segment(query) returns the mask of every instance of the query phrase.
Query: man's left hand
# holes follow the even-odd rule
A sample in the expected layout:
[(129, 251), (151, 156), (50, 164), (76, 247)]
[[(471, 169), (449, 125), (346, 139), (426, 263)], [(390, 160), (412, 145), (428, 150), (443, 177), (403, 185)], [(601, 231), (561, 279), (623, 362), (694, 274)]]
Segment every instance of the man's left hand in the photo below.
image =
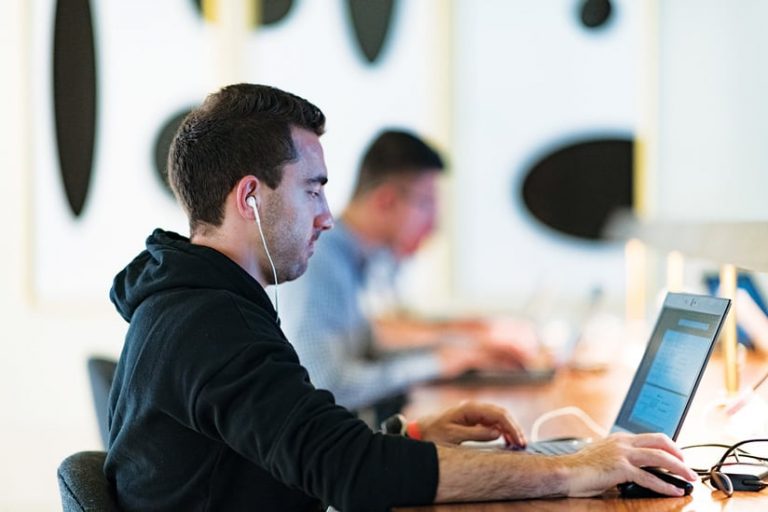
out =
[(449, 409), (438, 415), (424, 417), (418, 420), (423, 440), (438, 443), (458, 444), (464, 441), (490, 441), (502, 436), (508, 446), (519, 448), (525, 447), (526, 439), (520, 426), (509, 414), (505, 409), (491, 404), (474, 402), (464, 402), (457, 406)]

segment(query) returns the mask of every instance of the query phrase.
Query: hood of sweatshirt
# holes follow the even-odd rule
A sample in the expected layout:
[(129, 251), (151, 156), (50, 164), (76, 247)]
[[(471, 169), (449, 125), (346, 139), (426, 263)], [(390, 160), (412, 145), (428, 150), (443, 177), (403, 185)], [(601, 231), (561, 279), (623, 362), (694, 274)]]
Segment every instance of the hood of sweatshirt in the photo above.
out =
[(110, 298), (123, 318), (130, 323), (134, 312), (145, 300), (155, 294), (182, 289), (212, 289), (229, 291), (257, 303), (271, 311), (274, 311), (272, 304), (261, 285), (241, 267), (223, 254), (211, 248), (193, 244), (187, 238), (172, 232), (157, 229), (146, 239), (146, 248), (115, 277), (110, 292)]

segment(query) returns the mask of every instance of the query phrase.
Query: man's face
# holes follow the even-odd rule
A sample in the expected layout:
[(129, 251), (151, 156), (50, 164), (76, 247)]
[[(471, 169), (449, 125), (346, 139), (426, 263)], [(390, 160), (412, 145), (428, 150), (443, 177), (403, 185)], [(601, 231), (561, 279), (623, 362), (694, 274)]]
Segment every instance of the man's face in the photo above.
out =
[(399, 258), (407, 257), (415, 253), (422, 243), (434, 230), (436, 226), (437, 208), (437, 179), (439, 173), (437, 169), (430, 171), (413, 178), (409, 178), (398, 185), (398, 191), (396, 203), (393, 212), (391, 240), (390, 246), (395, 255)]
[[(264, 197), (264, 207), (262, 211), (262, 227), (280, 282), (289, 281), (297, 278), (305, 272), (309, 258), (314, 251), (314, 243), (323, 231), (331, 228), (333, 223), (324, 192), (324, 186), (327, 180), (327, 173), (322, 148), (317, 135), (310, 131), (298, 128), (292, 128), (293, 143), (297, 153), (297, 159), (284, 167), (282, 180), (275, 190), (267, 190)], [(266, 261), (262, 261), (262, 273), (270, 283), (273, 279), (271, 269)]]

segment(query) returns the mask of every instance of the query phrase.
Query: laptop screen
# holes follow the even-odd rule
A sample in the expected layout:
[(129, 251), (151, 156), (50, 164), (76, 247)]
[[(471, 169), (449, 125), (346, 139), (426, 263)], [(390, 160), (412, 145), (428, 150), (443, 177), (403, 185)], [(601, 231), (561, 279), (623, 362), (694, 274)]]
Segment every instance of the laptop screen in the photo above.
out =
[(673, 439), (677, 437), (684, 418), (712, 351), (716, 339), (730, 304), (727, 299), (686, 294), (668, 294), (645, 352), (615, 423), (613, 430), (622, 430), (636, 433), (647, 432), (663, 432)]

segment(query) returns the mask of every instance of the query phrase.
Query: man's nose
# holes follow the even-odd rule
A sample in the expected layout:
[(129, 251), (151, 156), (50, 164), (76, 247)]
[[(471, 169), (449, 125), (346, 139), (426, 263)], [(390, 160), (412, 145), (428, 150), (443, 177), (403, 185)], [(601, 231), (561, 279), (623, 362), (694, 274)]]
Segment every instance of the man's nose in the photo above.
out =
[(328, 230), (332, 228), (334, 224), (333, 218), (326, 201), (323, 201), (323, 206), (322, 210), (319, 215), (315, 219), (315, 226), (322, 230)]

